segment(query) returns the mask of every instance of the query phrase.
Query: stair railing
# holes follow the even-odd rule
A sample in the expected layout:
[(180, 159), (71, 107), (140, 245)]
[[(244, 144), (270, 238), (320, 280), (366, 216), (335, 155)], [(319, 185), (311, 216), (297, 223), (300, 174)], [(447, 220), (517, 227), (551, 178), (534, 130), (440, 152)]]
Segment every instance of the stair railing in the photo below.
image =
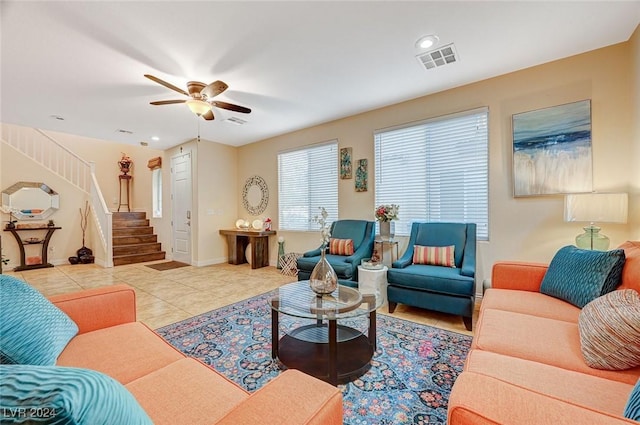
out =
[(112, 234), (112, 214), (107, 207), (95, 174), (95, 164), (86, 161), (51, 137), (40, 129), (27, 128), (8, 125), (2, 125), (2, 141), (48, 170), (62, 178), (89, 196), (95, 223), (101, 243), (105, 253), (104, 267), (113, 267)]

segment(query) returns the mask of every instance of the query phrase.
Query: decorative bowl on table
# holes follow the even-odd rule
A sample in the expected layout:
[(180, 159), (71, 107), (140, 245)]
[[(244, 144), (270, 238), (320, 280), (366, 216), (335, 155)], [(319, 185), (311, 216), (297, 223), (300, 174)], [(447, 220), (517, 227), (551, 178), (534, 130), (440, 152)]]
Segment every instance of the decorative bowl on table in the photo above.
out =
[(383, 268), (384, 264), (380, 262), (374, 261), (369, 260), (371, 259), (365, 259), (361, 260), (361, 265), (364, 269), (373, 270), (378, 270)]

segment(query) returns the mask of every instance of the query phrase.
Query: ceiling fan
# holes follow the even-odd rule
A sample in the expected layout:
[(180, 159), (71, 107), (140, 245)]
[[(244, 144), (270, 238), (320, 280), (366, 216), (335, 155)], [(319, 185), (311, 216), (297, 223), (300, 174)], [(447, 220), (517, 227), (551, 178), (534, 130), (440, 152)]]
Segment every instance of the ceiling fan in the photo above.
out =
[(149, 74), (144, 74), (145, 77), (157, 83), (186, 96), (190, 97), (190, 99), (167, 100), (150, 102), (151, 105), (161, 105), (185, 103), (193, 113), (204, 118), (206, 120), (214, 120), (214, 115), (212, 110), (212, 106), (237, 112), (250, 114), (251, 109), (242, 106), (220, 101), (215, 101), (211, 99), (225, 91), (228, 87), (227, 83), (217, 80), (207, 85), (197, 81), (189, 81), (187, 84), (187, 92), (169, 83)]

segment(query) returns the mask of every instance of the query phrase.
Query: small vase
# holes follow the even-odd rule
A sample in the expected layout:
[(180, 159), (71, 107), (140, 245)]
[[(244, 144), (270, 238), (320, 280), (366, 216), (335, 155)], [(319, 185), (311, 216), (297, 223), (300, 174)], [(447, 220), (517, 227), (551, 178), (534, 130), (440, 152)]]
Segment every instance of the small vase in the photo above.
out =
[(320, 296), (321, 295), (329, 294), (336, 290), (338, 285), (338, 279), (336, 274), (330, 263), (326, 260), (324, 247), (321, 252), (321, 257), (311, 273), (309, 281), (311, 289)]
[(380, 230), (380, 234), (381, 240), (385, 241), (389, 241), (393, 238), (394, 234), (395, 226), (393, 222), (391, 221), (381, 221), (380, 223), (379, 221)]

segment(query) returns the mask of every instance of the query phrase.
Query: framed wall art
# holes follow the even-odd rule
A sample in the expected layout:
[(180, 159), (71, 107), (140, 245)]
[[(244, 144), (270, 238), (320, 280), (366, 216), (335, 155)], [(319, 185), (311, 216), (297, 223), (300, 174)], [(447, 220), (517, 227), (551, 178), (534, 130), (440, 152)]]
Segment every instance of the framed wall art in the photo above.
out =
[(355, 192), (366, 192), (368, 189), (368, 159), (359, 159), (357, 162), (357, 166), (355, 180)]
[(513, 164), (514, 196), (518, 197), (574, 193), (591, 192), (593, 186), (591, 112), (591, 100), (585, 100), (517, 114), (512, 116), (513, 141)]
[(352, 179), (352, 147), (346, 148), (340, 148), (340, 179)]

